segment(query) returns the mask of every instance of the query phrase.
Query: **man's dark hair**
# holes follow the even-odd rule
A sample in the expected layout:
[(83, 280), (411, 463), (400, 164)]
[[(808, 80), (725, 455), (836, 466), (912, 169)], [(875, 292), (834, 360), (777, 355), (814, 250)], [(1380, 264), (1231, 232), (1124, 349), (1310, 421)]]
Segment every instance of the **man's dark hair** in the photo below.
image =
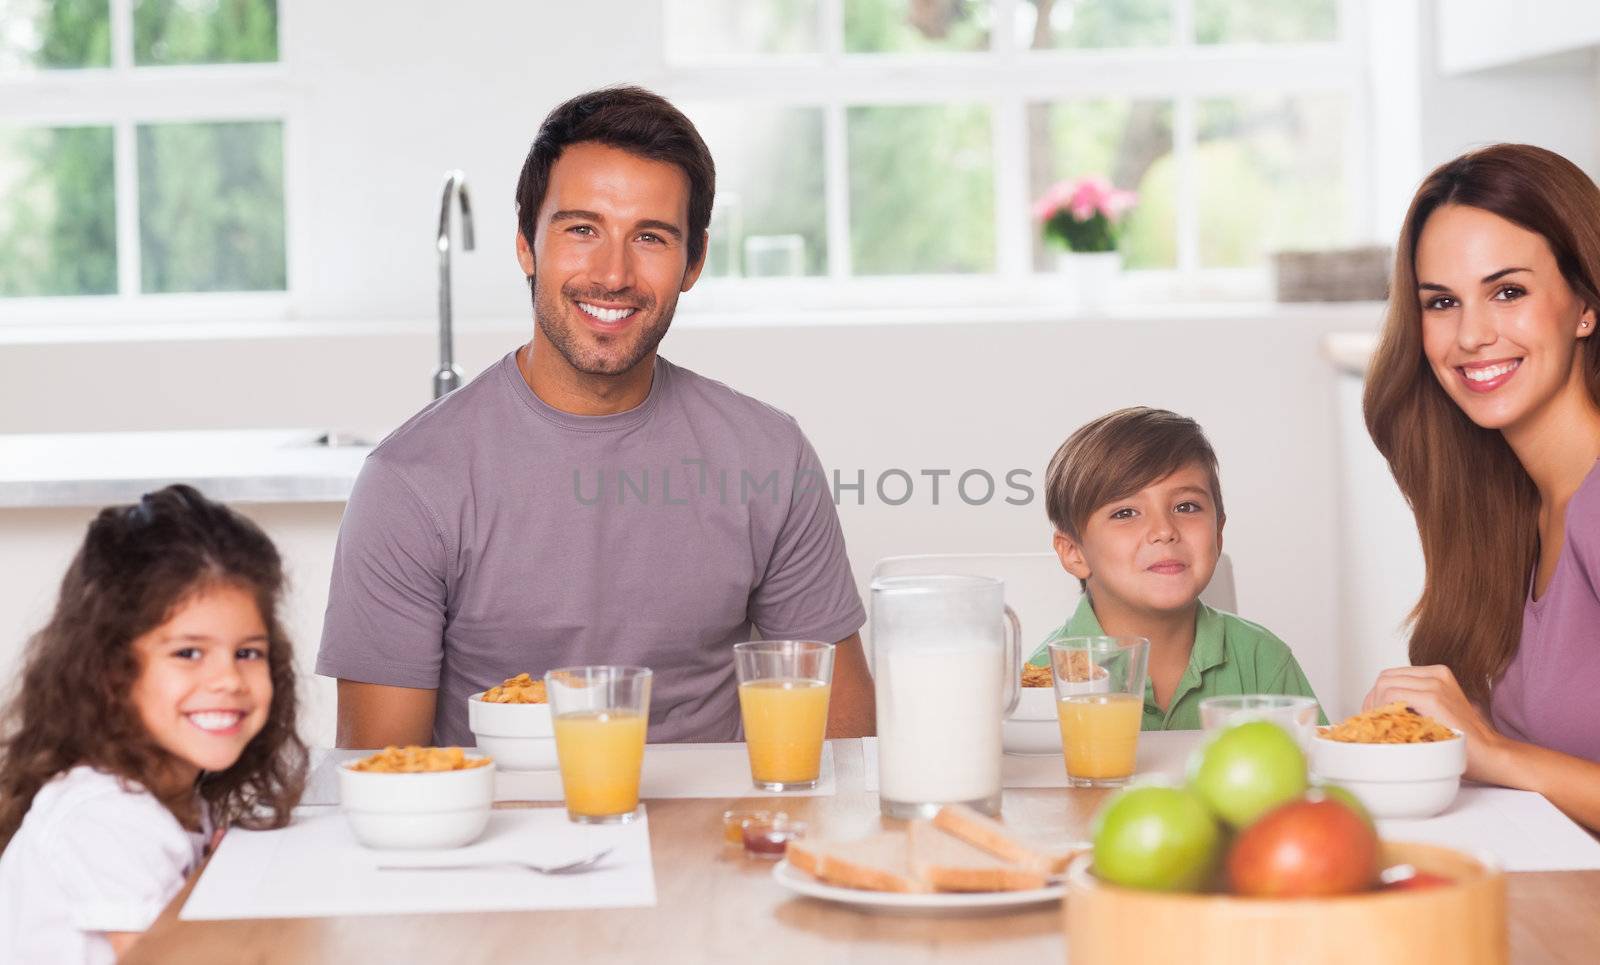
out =
[(518, 181), (516, 195), (519, 230), (531, 248), (533, 244), (537, 219), (555, 162), (570, 144), (596, 142), (621, 149), (646, 159), (676, 164), (689, 180), (687, 249), (689, 266), (697, 264), (704, 253), (705, 233), (710, 219), (715, 187), (715, 168), (709, 151), (690, 120), (666, 99), (638, 86), (605, 88), (576, 96), (557, 107), (545, 118), (529, 150)]

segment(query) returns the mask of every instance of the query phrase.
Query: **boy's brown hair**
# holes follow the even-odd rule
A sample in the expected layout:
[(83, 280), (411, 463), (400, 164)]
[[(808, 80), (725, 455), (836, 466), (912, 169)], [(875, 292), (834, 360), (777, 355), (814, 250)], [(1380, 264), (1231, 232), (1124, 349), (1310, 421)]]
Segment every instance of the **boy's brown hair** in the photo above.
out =
[(1091, 512), (1105, 504), (1131, 495), (1186, 466), (1199, 463), (1206, 471), (1219, 525), (1224, 516), (1216, 454), (1196, 421), (1163, 409), (1137, 406), (1113, 411), (1080, 427), (1061, 445), (1052, 458), (1046, 474), (1046, 511), (1055, 529), (1078, 543)]

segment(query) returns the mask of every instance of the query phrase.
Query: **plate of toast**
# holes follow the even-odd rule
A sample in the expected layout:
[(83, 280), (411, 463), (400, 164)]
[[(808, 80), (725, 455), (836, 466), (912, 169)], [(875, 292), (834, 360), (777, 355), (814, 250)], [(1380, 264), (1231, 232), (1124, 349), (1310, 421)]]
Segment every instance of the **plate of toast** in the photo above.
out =
[(785, 859), (773, 868), (773, 878), (782, 886), (801, 895), (859, 906), (868, 910), (908, 913), (1008, 908), (1058, 900), (1066, 893), (1062, 876), (1071, 860), (1089, 847), (1085, 842), (1042, 843), (964, 805), (945, 806), (932, 820), (921, 820), (855, 840), (802, 839), (790, 842)]

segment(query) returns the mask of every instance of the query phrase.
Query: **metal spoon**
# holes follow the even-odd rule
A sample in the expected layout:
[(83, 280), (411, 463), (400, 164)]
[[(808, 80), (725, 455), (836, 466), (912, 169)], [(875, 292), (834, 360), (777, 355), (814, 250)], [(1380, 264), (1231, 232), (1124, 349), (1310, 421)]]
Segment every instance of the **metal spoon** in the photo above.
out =
[(556, 865), (542, 865), (516, 860), (505, 860), (465, 864), (443, 865), (378, 865), (376, 871), (456, 871), (483, 870), (506, 867), (530, 871), (546, 875), (565, 875), (585, 873), (593, 869), (614, 850), (609, 848), (597, 853), (574, 861)]

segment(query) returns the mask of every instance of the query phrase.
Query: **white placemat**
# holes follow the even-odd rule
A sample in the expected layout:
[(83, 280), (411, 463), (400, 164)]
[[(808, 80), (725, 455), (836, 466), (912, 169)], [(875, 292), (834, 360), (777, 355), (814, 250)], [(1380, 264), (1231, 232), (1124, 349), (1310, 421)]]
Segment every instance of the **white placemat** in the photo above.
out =
[(1538, 793), (1465, 783), (1449, 810), (1429, 819), (1382, 819), (1377, 822), (1382, 837), (1387, 840), (1437, 844), (1469, 852), (1485, 852), (1497, 859), (1505, 871), (1561, 871), (1600, 869), (1600, 843)]
[[(590, 826), (569, 823), (563, 809), (495, 809), (483, 837), (465, 848), (421, 851), (384, 851), (365, 848), (355, 840), (341, 811), (330, 806), (298, 809), (292, 824), (281, 830), (256, 832), (233, 830), (227, 833), (179, 915), (182, 920), (342, 916), (654, 906), (655, 893), (646, 817), (624, 825)], [(559, 864), (606, 848), (614, 849), (598, 869), (584, 874), (556, 877), (505, 867), (489, 870), (406, 872), (376, 871), (377, 864), (449, 864), (510, 859)]]
[[(1469, 852), (1485, 852), (1494, 857), (1505, 871), (1554, 871), (1600, 869), (1600, 843), (1537, 793), (1466, 783), (1449, 809), (1433, 818), (1409, 820), (1387, 819), (1378, 821), (1380, 835), (1387, 840), (1437, 844)], [(1177, 781), (1184, 780), (1188, 757), (1204, 735), (1199, 731), (1142, 732), (1139, 741), (1136, 778), (1156, 776)], [(1060, 756), (1026, 757), (1008, 754), (1003, 757), (1002, 782), (1005, 788), (1066, 788), (1064, 761)], [(868, 791), (878, 791), (877, 739), (863, 738), (864, 783)]]
[[(642, 767), (640, 795), (642, 799), (830, 796), (837, 793), (833, 741), (824, 743), (817, 788), (776, 793), (758, 790), (752, 785), (745, 743), (647, 744)], [(563, 801), (559, 771), (503, 771), (496, 773), (495, 801)], [(371, 751), (315, 748), (312, 752), (312, 772), (302, 803), (313, 806), (339, 803), (337, 766), (340, 762), (367, 756)]]
[[(1175, 779), (1182, 779), (1189, 753), (1198, 742), (1201, 732), (1197, 731), (1142, 732), (1138, 741), (1137, 775), (1161, 775)], [(1005, 754), (1002, 758), (1002, 786), (1008, 788), (1067, 788), (1064, 758), (1060, 754), (1031, 756)], [(873, 737), (862, 738), (865, 789), (875, 793), (878, 789), (878, 740)]]

